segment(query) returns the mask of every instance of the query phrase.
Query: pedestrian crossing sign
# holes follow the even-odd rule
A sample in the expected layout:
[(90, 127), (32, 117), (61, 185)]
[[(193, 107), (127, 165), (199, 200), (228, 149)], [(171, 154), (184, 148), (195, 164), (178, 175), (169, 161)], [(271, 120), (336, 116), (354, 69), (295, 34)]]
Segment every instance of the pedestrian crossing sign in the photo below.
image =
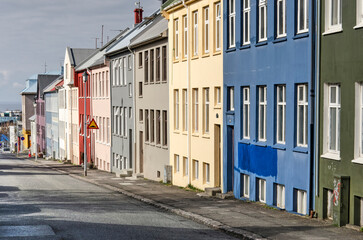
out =
[(99, 129), (98, 125), (97, 124), (93, 118), (92, 121), (88, 124), (87, 129)]

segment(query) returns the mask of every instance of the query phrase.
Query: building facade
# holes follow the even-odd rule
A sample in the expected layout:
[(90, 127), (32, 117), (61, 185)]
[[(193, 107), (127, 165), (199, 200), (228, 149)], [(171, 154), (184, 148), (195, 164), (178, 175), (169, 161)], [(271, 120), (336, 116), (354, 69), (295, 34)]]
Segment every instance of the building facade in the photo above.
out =
[(205, 0), (201, 1), (186, 1), (184, 6), (181, 1), (168, 1), (162, 6), (163, 14), (168, 21), (169, 35), (168, 39), (169, 47), (169, 80), (170, 132), (170, 163), (173, 168), (173, 184), (180, 186), (192, 185), (201, 189), (217, 187), (223, 188), (222, 169), (222, 157), (223, 145), (222, 140), (223, 118), (223, 106), (222, 102), (223, 96), (223, 58), (222, 51), (223, 33), (222, 16), (223, 6), (222, 1), (214, 0)]
[(223, 61), (224, 73), (224, 117), (223, 141), (225, 146), (223, 155), (224, 163), (224, 191), (232, 191), (236, 198), (262, 202), (268, 205), (291, 212), (307, 215), (313, 207), (314, 199), (313, 187), (314, 183), (314, 161), (312, 152), (313, 144), (313, 130), (314, 82), (314, 44), (315, 1), (307, 0), (298, 0), (294, 1), (280, 0), (273, 1), (269, 0), (254, 1), (248, 0), (239, 1), (233, 0), (224, 0), (224, 57)]
[(337, 0), (336, 2), (339, 8), (334, 8), (329, 1), (321, 0), (320, 33), (319, 44), (320, 62), (319, 121), (319, 146), (317, 155), (319, 160), (318, 171), (318, 177), (319, 183), (316, 201), (316, 207), (319, 217), (333, 220), (336, 225), (341, 226), (348, 224), (363, 226), (363, 188), (361, 184), (363, 180), (363, 156), (362, 131), (363, 75), (363, 57), (362, 53), (363, 25), (363, 2), (358, 0), (348, 1)]
[(131, 41), (131, 48), (134, 52), (135, 59), (134, 66), (136, 95), (134, 96), (136, 103), (135, 117), (136, 119), (135, 131), (136, 135), (136, 156), (135, 169), (137, 173), (142, 174), (145, 178), (159, 181), (164, 179), (165, 166), (170, 164), (169, 157), (169, 103), (168, 58), (168, 43), (167, 36), (168, 22), (159, 13), (152, 21), (149, 26)]

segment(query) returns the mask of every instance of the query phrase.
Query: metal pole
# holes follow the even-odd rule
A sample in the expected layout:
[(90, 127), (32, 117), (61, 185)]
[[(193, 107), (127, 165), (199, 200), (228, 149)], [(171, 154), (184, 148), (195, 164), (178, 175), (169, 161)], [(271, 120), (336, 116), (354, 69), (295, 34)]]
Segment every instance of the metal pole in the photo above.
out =
[(37, 113), (36, 108), (37, 110), (37, 106), (35, 103), (35, 161), (37, 161)]
[(86, 88), (87, 78), (87, 74), (85, 71), (84, 76), (84, 176), (87, 176), (87, 144), (86, 146), (87, 138), (87, 134), (86, 113)]
[(19, 138), (18, 140), (19, 136), (18, 125), (18, 120), (16, 120), (16, 155), (18, 158), (19, 146)]

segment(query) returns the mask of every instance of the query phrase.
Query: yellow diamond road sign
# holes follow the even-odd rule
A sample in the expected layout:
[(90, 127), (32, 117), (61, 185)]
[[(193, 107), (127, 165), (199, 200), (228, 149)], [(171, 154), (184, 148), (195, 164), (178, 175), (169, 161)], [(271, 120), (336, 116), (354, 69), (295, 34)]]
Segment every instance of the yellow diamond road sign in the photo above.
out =
[(92, 120), (87, 127), (87, 129), (99, 129), (99, 128), (94, 119), (92, 119)]

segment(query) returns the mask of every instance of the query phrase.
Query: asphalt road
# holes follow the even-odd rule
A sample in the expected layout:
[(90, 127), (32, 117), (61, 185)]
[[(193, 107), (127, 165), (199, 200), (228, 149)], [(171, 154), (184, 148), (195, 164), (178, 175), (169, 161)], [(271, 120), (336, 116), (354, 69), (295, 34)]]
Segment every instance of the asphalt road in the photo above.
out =
[(70, 177), (41, 166), (27, 160), (18, 159), (9, 155), (0, 154), (0, 239), (51, 239), (152, 239), (231, 239), (233, 238), (220, 232), (183, 218), (157, 209), (138, 201), (119, 194)]

